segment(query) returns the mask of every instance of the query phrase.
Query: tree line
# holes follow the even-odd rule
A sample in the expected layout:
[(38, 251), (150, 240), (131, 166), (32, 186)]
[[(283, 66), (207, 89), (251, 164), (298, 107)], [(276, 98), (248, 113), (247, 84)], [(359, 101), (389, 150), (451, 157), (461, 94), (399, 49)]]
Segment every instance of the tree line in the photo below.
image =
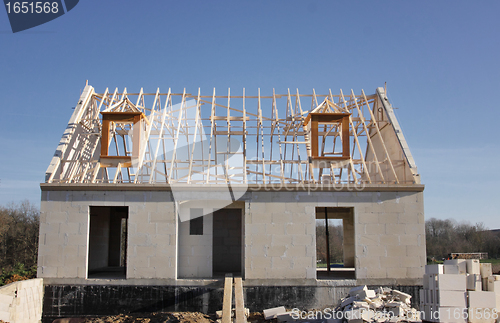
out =
[(427, 255), (428, 259), (442, 260), (447, 258), (449, 253), (456, 253), (487, 252), (490, 259), (498, 259), (500, 256), (500, 232), (488, 230), (483, 223), (472, 224), (465, 222), (460, 222), (450, 219), (443, 220), (432, 218), (425, 221)]

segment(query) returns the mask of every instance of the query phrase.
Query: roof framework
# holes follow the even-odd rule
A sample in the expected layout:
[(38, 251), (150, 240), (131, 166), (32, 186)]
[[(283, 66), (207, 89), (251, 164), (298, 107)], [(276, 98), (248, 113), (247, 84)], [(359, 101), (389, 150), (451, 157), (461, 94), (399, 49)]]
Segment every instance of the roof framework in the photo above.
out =
[[(336, 184), (355, 183), (384, 184), (420, 184), (420, 179), (413, 158), (383, 88), (378, 88), (375, 94), (367, 95), (362, 91), (357, 96), (354, 92), (333, 94), (331, 90), (326, 94), (288, 92), (284, 94), (261, 95), (259, 89), (256, 95), (232, 94), (230, 89), (223, 95), (218, 95), (214, 88), (211, 95), (202, 95), (200, 89), (195, 93), (173, 93), (169, 88), (167, 92), (145, 93), (128, 93), (126, 89), (95, 93), (94, 88), (86, 85), (46, 174), (46, 183), (132, 183), (169, 184), (180, 183), (200, 185), (211, 184)], [(133, 122), (130, 116), (136, 116)]]

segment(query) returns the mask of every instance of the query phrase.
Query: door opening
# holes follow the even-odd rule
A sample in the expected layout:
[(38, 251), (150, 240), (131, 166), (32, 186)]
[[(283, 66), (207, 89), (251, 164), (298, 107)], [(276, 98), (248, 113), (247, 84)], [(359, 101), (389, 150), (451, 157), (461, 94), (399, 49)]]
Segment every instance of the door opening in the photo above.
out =
[(233, 273), (233, 275), (241, 275), (242, 269), (242, 209), (232, 209), (222, 209), (218, 210), (213, 213), (213, 276), (223, 276), (227, 273)]
[(88, 265), (88, 278), (124, 279), (126, 275), (127, 243), (127, 235), (128, 207), (114, 207), (90, 206), (89, 238)]
[(329, 279), (334, 278), (355, 278), (355, 255), (354, 240), (355, 236), (354, 231), (354, 212), (353, 208), (332, 207), (316, 207), (316, 238), (317, 272), (317, 278), (325, 278)]

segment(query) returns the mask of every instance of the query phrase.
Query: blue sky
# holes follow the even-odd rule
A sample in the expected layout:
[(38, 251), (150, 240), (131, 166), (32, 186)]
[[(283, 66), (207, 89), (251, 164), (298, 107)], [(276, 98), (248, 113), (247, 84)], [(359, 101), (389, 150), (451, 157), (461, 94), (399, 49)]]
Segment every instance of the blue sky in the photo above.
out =
[(152, 93), (157, 88), (181, 92), (184, 87), (192, 92), (201, 87), (203, 93), (210, 93), (213, 87), (222, 92), (240, 93), (244, 87), (249, 95), (260, 87), (263, 94), (286, 92), (286, 88), (325, 93), (328, 89), (372, 93), (386, 82), (389, 98), (394, 107), (425, 184), (425, 218), (453, 218), (459, 221), (482, 222), (489, 228), (500, 228), (500, 218), (496, 203), (498, 196), (500, 148), (497, 129), (500, 101), (495, 97), (500, 91), (500, 21), (497, 16), (500, 6), (498, 1), (159, 1), (88, 1), (81, 1), (72, 11), (50, 22), (26, 31), (12, 34), (5, 10), (0, 9), (0, 91), (2, 116), (0, 120), (0, 205), (27, 199), (38, 205), (40, 197), (39, 185), (86, 80), (99, 92), (116, 87), (136, 92), (141, 88)]

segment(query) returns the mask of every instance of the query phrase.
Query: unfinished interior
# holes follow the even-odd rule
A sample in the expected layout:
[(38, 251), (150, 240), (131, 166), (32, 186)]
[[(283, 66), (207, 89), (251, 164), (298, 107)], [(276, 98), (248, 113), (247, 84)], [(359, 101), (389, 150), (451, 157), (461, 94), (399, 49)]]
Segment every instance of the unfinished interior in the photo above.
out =
[[(250, 95), (244, 91), (203, 94), (199, 88), (194, 93), (166, 91), (128, 93), (127, 89), (96, 93), (92, 86), (86, 85), (41, 184), (42, 194), (38, 274), (48, 285), (129, 285), (200, 286), (208, 284), (230, 272), (242, 276), (245, 289), (254, 286), (321, 286), (335, 280), (337, 285), (372, 284), (393, 284), (413, 286), (420, 284), (426, 262), (423, 205), (423, 186), (413, 158), (384, 89), (378, 87), (374, 94), (348, 93), (305, 94), (290, 90), (283, 94), (254, 92)], [(343, 220), (343, 264), (353, 275), (339, 283), (335, 270), (328, 270), (328, 274), (318, 274), (316, 254), (316, 220), (326, 216)]]

